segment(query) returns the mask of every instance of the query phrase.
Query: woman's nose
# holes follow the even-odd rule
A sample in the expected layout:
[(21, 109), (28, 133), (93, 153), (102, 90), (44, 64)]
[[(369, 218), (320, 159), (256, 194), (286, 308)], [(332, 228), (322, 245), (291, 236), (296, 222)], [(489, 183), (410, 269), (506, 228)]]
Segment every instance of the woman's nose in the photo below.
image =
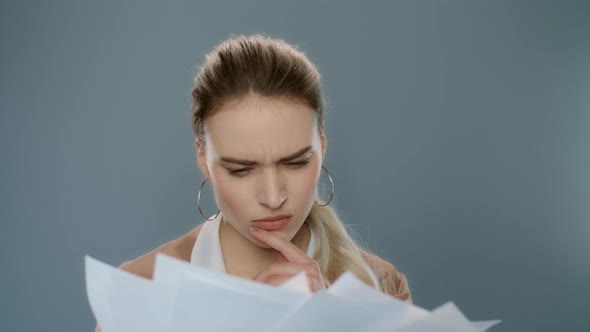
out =
[(271, 209), (276, 209), (280, 208), (287, 199), (286, 188), (285, 188), (283, 179), (281, 178), (281, 174), (275, 170), (269, 170), (264, 173), (260, 189), (258, 195), (258, 199), (260, 203), (266, 206)]

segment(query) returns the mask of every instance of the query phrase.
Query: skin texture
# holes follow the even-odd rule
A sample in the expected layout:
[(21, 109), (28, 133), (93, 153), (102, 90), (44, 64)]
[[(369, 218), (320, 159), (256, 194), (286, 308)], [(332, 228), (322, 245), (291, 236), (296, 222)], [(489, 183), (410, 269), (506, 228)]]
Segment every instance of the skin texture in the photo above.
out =
[[(286, 98), (248, 96), (228, 101), (205, 121), (205, 142), (197, 142), (197, 162), (206, 178), (210, 179), (216, 200), (223, 216), (220, 229), (220, 240), (228, 273), (251, 279), (277, 259), (277, 248), (250, 232), (254, 220), (279, 215), (291, 215), (290, 222), (286, 227), (268, 232), (290, 244), (301, 253), (306, 251), (310, 234), (307, 227), (302, 227), (314, 203), (314, 199), (327, 144), (322, 128), (318, 131), (313, 111), (303, 103)], [(225, 161), (223, 157), (253, 161), (256, 165), (246, 165)], [(307, 147), (308, 151), (293, 160), (279, 161), (285, 157), (291, 155)], [(282, 264), (284, 274), (293, 275), (293, 265)]]

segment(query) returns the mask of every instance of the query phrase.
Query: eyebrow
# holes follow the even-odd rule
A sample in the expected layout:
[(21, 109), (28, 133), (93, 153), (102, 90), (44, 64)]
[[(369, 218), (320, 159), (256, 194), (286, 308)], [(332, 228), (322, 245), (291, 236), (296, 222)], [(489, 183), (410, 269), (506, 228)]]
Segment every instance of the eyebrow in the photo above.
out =
[[(296, 152), (284, 157), (281, 158), (276, 162), (279, 163), (290, 161), (300, 157), (311, 150), (313, 146), (308, 146), (306, 147), (301, 149)], [(220, 160), (229, 163), (238, 164), (246, 166), (253, 166), (259, 164), (255, 161), (241, 159), (238, 159), (230, 157), (221, 157)]]

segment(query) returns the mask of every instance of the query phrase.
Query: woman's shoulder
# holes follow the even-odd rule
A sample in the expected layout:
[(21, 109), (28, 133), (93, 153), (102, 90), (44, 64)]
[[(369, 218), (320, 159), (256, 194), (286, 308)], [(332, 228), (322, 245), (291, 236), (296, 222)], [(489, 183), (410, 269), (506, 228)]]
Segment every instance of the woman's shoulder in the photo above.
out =
[(159, 252), (185, 261), (190, 261), (192, 249), (203, 224), (200, 224), (180, 237), (171, 241), (165, 243), (145, 254), (132, 260), (126, 261), (118, 267), (123, 270), (148, 279), (152, 279), (156, 256)]
[(397, 270), (393, 264), (373, 254), (361, 249), (360, 252), (364, 259), (377, 276), (382, 287), (383, 291), (401, 300), (406, 300), (411, 303), (413, 303), (409, 286), (406, 276)]
[[(192, 229), (177, 239), (164, 243), (155, 249), (137, 258), (123, 263), (118, 267), (121, 269), (144, 278), (152, 279), (155, 260), (157, 253), (161, 253), (187, 261), (189, 261), (193, 246), (200, 231), (203, 224), (201, 224)], [(95, 332), (101, 332), (100, 328), (97, 324)]]

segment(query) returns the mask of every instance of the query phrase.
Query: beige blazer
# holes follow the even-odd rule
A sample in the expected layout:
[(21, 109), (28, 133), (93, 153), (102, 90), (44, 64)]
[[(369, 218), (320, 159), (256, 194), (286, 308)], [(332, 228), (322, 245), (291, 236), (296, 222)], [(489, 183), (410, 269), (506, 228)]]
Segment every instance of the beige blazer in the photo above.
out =
[(413, 302), (408, 282), (406, 276), (402, 273), (397, 271), (395, 267), (390, 263), (376, 256), (365, 251), (361, 250), (361, 253), (365, 259), (365, 260), (377, 275), (383, 291), (401, 300), (407, 301), (413, 304)]

